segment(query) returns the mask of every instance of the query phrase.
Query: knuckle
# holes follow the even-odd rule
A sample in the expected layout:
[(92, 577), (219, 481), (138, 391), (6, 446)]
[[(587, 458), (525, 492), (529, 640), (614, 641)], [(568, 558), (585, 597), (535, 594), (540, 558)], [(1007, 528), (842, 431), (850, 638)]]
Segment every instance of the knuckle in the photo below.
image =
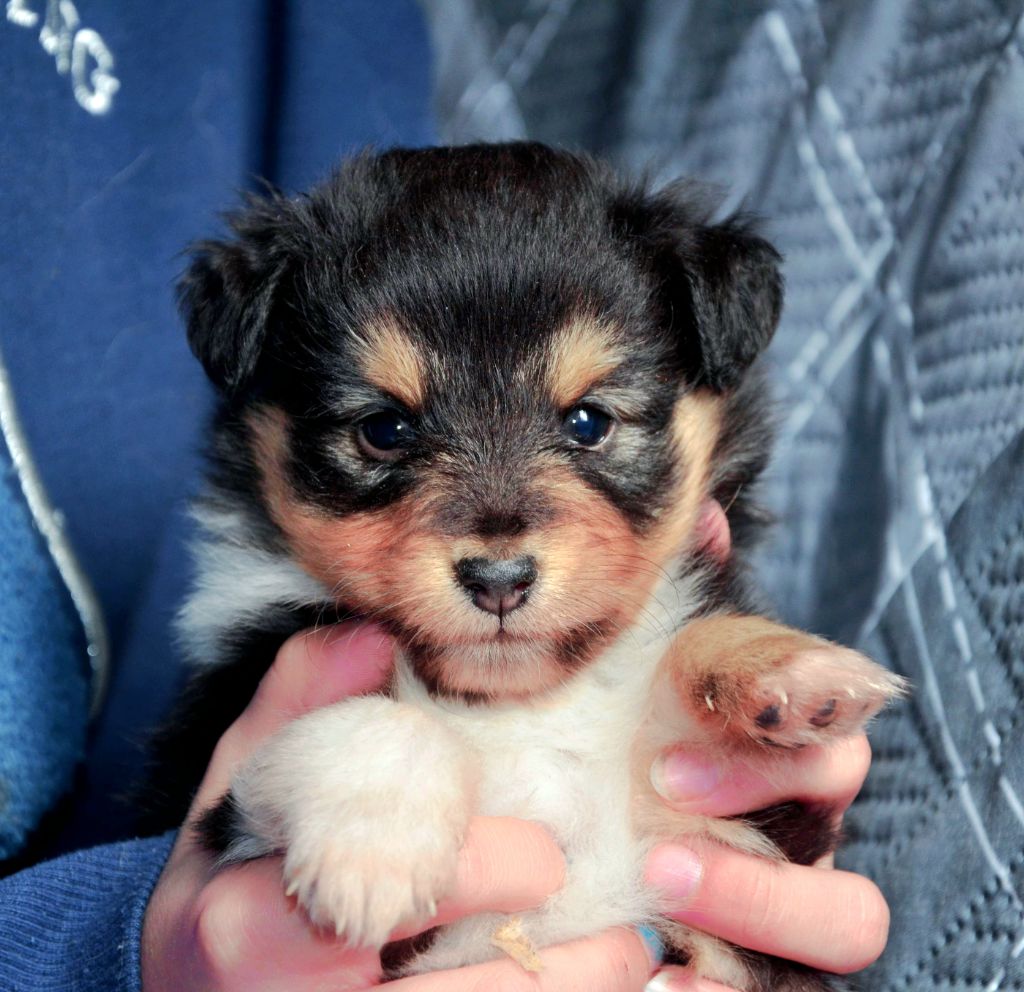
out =
[(859, 790), (867, 776), (872, 758), (872, 753), (870, 743), (866, 735), (860, 734), (849, 740), (847, 747), (847, 778), (855, 790)]
[(773, 933), (786, 904), (782, 899), (785, 893), (780, 891), (783, 881), (776, 865), (764, 861), (751, 873), (749, 894), (743, 911), (742, 928), (744, 934), (754, 939), (760, 938)]
[(285, 640), (278, 650), (276, 655), (274, 664), (268, 672), (273, 672), (276, 667), (278, 670), (298, 664), (305, 664), (314, 646), (314, 639), (322, 640), (325, 635), (322, 631), (306, 629), (293, 634)]
[(474, 983), (470, 992), (536, 992), (536, 987), (531, 977), (525, 973), (520, 974), (512, 971), (506, 967), (500, 967), (482, 976)]
[(649, 969), (646, 953), (640, 943), (639, 938), (628, 930), (617, 930), (609, 933), (597, 943), (594, 967), (594, 975), (608, 976), (610, 989), (623, 987), (622, 982), (647, 976)]
[(479, 820), (472, 823), (467, 841), (460, 850), (458, 872), (458, 888), (469, 900), (486, 902), (492, 908), (516, 912), (537, 905), (560, 887), (564, 879), (565, 863), (562, 853), (548, 832), (540, 825), (526, 821), (506, 820)]
[(210, 761), (210, 765), (233, 767), (240, 761), (245, 749), (245, 739), (244, 726), (237, 720), (221, 736), (214, 747)]
[(207, 769), (206, 776), (209, 777), (215, 771), (226, 783), (245, 761), (252, 749), (248, 737), (244, 715), (226, 730), (214, 747)]
[(327, 629), (311, 630), (307, 629), (292, 635), (279, 647), (273, 663), (262, 678), (250, 706), (260, 707), (268, 705), (278, 709), (290, 710), (294, 706), (296, 693), (308, 679), (308, 673), (318, 655), (318, 651), (327, 636)]
[(545, 890), (562, 888), (566, 867), (564, 855), (550, 833), (538, 823), (522, 820), (524, 831), (523, 838), (526, 863), (532, 866), (531, 870)]
[(836, 803), (839, 811), (845, 810), (860, 791), (869, 771), (872, 756), (871, 747), (865, 734), (859, 734), (828, 746), (816, 764), (813, 776), (814, 786), (818, 794), (815, 798), (821, 799), (825, 798)]
[(850, 955), (836, 970), (845, 973), (858, 971), (874, 963), (881, 955), (887, 943), (890, 924), (890, 914), (887, 902), (875, 883), (860, 876), (852, 876), (848, 905), (847, 931), (850, 936)]
[(281, 702), (288, 702), (291, 694), (291, 684), (295, 679), (295, 672), (300, 671), (303, 658), (309, 651), (309, 644), (304, 633), (291, 636), (279, 649), (274, 660), (257, 687), (251, 705), (262, 706), (267, 705), (280, 706)]
[(230, 883), (230, 876), (221, 875), (216, 877), (205, 887), (197, 898), (193, 933), (194, 943), (200, 959), (211, 976), (222, 979), (231, 975), (245, 954), (244, 941), (245, 928), (244, 924), (245, 902)]
[(491, 887), (493, 874), (490, 861), (482, 850), (475, 843), (467, 843), (461, 848), (459, 853), (458, 872), (460, 887), (470, 893), (477, 893), (489, 891)]

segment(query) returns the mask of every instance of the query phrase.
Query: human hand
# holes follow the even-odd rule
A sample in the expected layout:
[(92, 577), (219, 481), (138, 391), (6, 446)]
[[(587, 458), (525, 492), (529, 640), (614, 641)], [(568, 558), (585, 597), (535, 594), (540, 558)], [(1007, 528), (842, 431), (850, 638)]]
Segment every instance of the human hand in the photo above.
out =
[[(227, 791), (233, 773), (266, 737), (302, 714), (351, 696), (379, 689), (388, 678), (393, 647), (378, 627), (348, 625), (295, 635), (283, 647), (246, 710), (221, 738), (147, 910), (142, 937), (143, 992), (280, 992), (330, 989), (347, 992), (379, 986), (382, 971), (377, 951), (354, 949), (314, 928), (292, 899), (285, 897), (279, 858), (267, 858), (214, 872), (208, 855), (199, 845), (191, 827), (197, 816)], [(474, 818), (460, 859), (455, 889), (424, 929), (480, 912), (516, 913), (538, 905), (561, 885), (565, 863), (556, 845), (541, 827), (515, 819)], [(463, 969), (401, 980), (382, 986), (392, 992), (456, 992), (498, 987), (515, 990), (518, 982), (532, 992), (640, 992), (650, 975), (653, 963), (643, 942), (633, 931), (619, 929), (542, 952), (544, 972), (534, 977), (507, 959)]]
[[(872, 881), (853, 873), (832, 869), (831, 854), (811, 866), (779, 864), (709, 843), (659, 845), (649, 858), (647, 878), (666, 893), (668, 916), (745, 948), (799, 962), (827, 972), (846, 974), (868, 966), (881, 954), (887, 940), (889, 915), (885, 899)], [(676, 749), (657, 760), (652, 778), (658, 791), (679, 811), (716, 816), (740, 815), (792, 800), (828, 813), (837, 825), (863, 783), (871, 760), (867, 739), (862, 735), (824, 747), (811, 747), (762, 759), (745, 759), (715, 767), (705, 756)], [(722, 992), (722, 985), (693, 979), (684, 968), (664, 968), (651, 988), (663, 992)]]
[[(834, 870), (831, 853), (812, 865), (778, 864), (709, 843), (659, 845), (648, 860), (648, 880), (666, 893), (668, 916), (743, 947), (839, 974), (860, 970), (875, 961), (885, 947), (890, 916), (884, 898), (872, 881), (852, 873)], [(657, 758), (651, 776), (656, 791), (679, 812), (721, 817), (742, 815), (789, 802), (799, 802), (811, 814), (824, 815), (838, 830), (842, 817), (864, 783), (872, 752), (864, 734), (828, 745), (760, 756), (751, 754), (716, 765), (705, 754), (676, 749)], [(729, 526), (721, 507), (714, 501), (704, 503), (699, 525), (704, 550), (723, 560), (731, 551)], [(728, 992), (719, 984), (694, 978), (686, 969), (665, 967), (648, 987), (653, 992)]]

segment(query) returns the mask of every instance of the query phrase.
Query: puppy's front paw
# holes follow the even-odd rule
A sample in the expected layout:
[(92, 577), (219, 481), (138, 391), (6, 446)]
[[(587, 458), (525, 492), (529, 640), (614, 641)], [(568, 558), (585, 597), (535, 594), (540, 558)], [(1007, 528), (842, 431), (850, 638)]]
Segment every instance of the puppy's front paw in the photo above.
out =
[(358, 812), (359, 803), (346, 803), (345, 820), (298, 824), (285, 852), (284, 874), (288, 895), (295, 895), (314, 923), (344, 936), (350, 945), (380, 947), (399, 924), (423, 922), (435, 914), (438, 899), (448, 893), (454, 882), (460, 841), (449, 816), (425, 810), (415, 817), (399, 807), (400, 796), (393, 810), (381, 809), (378, 799), (363, 813)]
[(365, 697), (335, 705), (300, 718), (265, 743), (234, 779), (230, 804), (232, 832), (225, 861), (283, 851), (285, 883), (315, 923), (343, 935), (351, 945), (382, 946), (397, 924), (426, 921), (454, 882), (458, 854), (468, 826), (475, 780), (475, 762), (461, 738), (422, 712), (380, 697)]
[(756, 666), (705, 675), (697, 689), (698, 705), (703, 705), (707, 716), (720, 720), (726, 733), (763, 744), (793, 748), (859, 732), (887, 701), (905, 692), (905, 682), (857, 652), (812, 638), (797, 635), (778, 637), (777, 643), (760, 645)]

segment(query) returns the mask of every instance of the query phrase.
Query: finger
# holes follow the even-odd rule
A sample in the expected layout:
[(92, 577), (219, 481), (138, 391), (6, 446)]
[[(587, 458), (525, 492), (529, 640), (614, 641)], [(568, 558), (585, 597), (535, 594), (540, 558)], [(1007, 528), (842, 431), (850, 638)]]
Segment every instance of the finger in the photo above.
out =
[(651, 771), (651, 780), (655, 790), (675, 808), (681, 811), (719, 817), (747, 813), (792, 800), (833, 808), (838, 813), (844, 812), (861, 789), (870, 764), (871, 750), (864, 734), (823, 745), (763, 756), (718, 760), (707, 752), (681, 748), (663, 753), (655, 761)]
[(193, 805), (197, 809), (202, 809), (225, 792), (236, 768), (249, 757), (259, 744), (288, 722), (305, 713), (348, 697), (380, 688), (386, 681), (393, 659), (393, 642), (378, 625), (347, 623), (296, 634), (285, 642), (246, 709), (220, 740)]
[(212, 987), (228, 992), (271, 992), (286, 988), (291, 992), (321, 992), (326, 988), (365, 988), (380, 981), (380, 956), (374, 951), (347, 948), (341, 941), (312, 927), (292, 899), (285, 897), (281, 881), (281, 863), (279, 858), (266, 858), (222, 871), (213, 877), (196, 900), (193, 932), (201, 973), (210, 978)]
[(868, 879), (848, 872), (772, 862), (711, 844), (689, 848), (667, 843), (656, 848), (647, 862), (647, 881), (664, 892), (664, 912), (679, 921), (744, 947), (798, 962), (830, 972), (847, 973), (866, 967), (880, 956), (888, 936), (889, 910), (878, 888)]
[(488, 992), (494, 988), (506, 992), (638, 992), (642, 992), (649, 979), (653, 965), (643, 942), (635, 932), (624, 929), (613, 929), (597, 936), (550, 948), (540, 952), (542, 966), (539, 972), (529, 972), (508, 958), (452, 971), (443, 971), (389, 983), (381, 987), (386, 992)]
[(720, 503), (712, 499), (707, 499), (701, 505), (695, 530), (698, 549), (720, 562), (727, 561), (731, 553), (731, 531), (728, 519)]
[(672, 967), (668, 967), (660, 970), (645, 987), (644, 992), (735, 992), (735, 990), (713, 981), (695, 976), (687, 969)]
[(385, 682), (393, 661), (393, 642), (380, 626), (372, 624), (346, 623), (300, 633), (288, 639), (279, 650), (274, 663), (260, 684), (252, 700), (233, 729), (248, 742), (258, 743), (298, 716), (348, 697), (380, 688)]
[(460, 852), (455, 886), (451, 895), (439, 902), (437, 915), (424, 925), (401, 928), (393, 937), (400, 938), (464, 917), (486, 912), (514, 913), (537, 907), (562, 886), (565, 873), (565, 862), (561, 851), (548, 832), (537, 824), (511, 818), (477, 817), (471, 820), (464, 845)]
[[(270, 857), (216, 874), (200, 896), (195, 931), (206, 969), (212, 974), (228, 976), (242, 988), (247, 980), (256, 989), (271, 987), (279, 976), (295, 976), (294, 992), (302, 992), (307, 986), (301, 982), (308, 978), (313, 988), (322, 989), (330, 982), (367, 981), (379, 975), (379, 955), (347, 947), (343, 941), (311, 926), (294, 901), (283, 894), (280, 859)], [(397, 939), (478, 912), (515, 913), (538, 906), (563, 883), (565, 864), (559, 848), (542, 827), (528, 822), (502, 818), (475, 818), (471, 823), (459, 862), (457, 883), (452, 896), (441, 904), (436, 918), (422, 926), (408, 928), (393, 935)]]

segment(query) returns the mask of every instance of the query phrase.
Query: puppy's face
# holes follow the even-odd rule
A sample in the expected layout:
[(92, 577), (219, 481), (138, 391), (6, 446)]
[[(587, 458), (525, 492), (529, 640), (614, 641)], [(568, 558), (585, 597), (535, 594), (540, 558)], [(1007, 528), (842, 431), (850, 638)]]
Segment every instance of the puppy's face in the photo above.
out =
[(532, 145), (392, 153), (351, 163), (304, 201), (258, 201), (233, 219), (237, 240), (202, 244), (182, 289), (193, 346), (224, 393), (242, 432), (263, 512), (303, 567), (333, 590), (345, 608), (385, 621), (401, 636), (423, 680), (439, 692), (495, 698), (522, 697), (549, 689), (583, 667), (607, 639), (642, 618), (645, 602), (666, 566), (688, 549), (718, 439), (723, 397), (773, 331), (781, 300), (774, 251), (737, 225), (707, 226), (677, 193), (652, 196), (627, 188), (588, 160)]
[(463, 334), (456, 348), (394, 313), (379, 315), (346, 338), (337, 358), (318, 363), (322, 375), (305, 410), (277, 403), (255, 405), (246, 416), (267, 510), (304, 568), (326, 583), (348, 607), (385, 620), (402, 632), (425, 679), (450, 692), (508, 696), (537, 692), (565, 678), (586, 662), (604, 638), (632, 623), (667, 561), (687, 543), (717, 434), (717, 398), (704, 389), (677, 395), (673, 377), (655, 371), (669, 357), (623, 328), (586, 313), (566, 314), (527, 347), (487, 348), (485, 334)]

